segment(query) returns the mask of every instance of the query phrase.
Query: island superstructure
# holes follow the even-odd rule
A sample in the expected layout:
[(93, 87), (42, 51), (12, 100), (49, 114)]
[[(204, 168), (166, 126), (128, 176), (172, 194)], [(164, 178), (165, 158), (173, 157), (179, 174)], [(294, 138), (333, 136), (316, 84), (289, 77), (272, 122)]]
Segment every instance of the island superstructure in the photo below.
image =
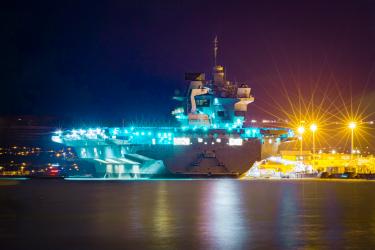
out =
[(224, 67), (216, 64), (217, 41), (215, 37), (214, 46), (214, 58), (215, 64), (212, 70), (212, 78), (207, 81), (204, 73), (186, 73), (187, 88), (184, 96), (173, 97), (181, 104), (172, 111), (172, 115), (176, 118), (180, 125), (176, 127), (114, 127), (75, 129), (59, 131), (52, 137), (53, 141), (64, 144), (75, 149), (79, 157), (96, 162), (97, 175), (104, 177), (148, 177), (164, 175), (178, 177), (238, 177), (249, 169), (255, 161), (276, 154), (280, 145), (293, 137), (293, 131), (287, 128), (263, 127), (245, 127), (244, 123), (248, 105), (255, 101), (251, 93), (251, 89), (246, 83), (235, 83), (226, 79)]

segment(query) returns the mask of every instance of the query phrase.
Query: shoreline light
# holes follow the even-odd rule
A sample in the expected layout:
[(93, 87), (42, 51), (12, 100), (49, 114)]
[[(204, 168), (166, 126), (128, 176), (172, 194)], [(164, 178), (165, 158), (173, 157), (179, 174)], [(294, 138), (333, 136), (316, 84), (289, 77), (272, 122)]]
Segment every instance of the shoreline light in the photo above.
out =
[(314, 132), (317, 130), (317, 126), (314, 122), (312, 125), (311, 123), (310, 129), (313, 133)]
[(305, 128), (302, 126), (300, 126), (297, 128), (297, 132), (301, 135), (305, 132)]
[(350, 129), (355, 129), (357, 125), (355, 122), (350, 122), (348, 126)]

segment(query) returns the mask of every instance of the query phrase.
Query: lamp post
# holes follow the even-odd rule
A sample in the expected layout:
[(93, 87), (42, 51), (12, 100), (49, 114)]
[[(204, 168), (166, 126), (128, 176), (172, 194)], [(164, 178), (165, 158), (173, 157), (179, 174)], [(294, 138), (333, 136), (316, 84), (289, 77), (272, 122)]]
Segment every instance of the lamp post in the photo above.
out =
[(313, 168), (315, 171), (315, 133), (317, 129), (317, 126), (314, 122), (312, 125), (311, 123), (310, 130), (312, 131), (312, 135), (313, 151), (313, 158), (312, 156), (313, 164)]
[(356, 123), (352, 121), (353, 122), (350, 122), (348, 126), (351, 130), (351, 149), (350, 156), (351, 154), (351, 159), (353, 158), (354, 148), (354, 129), (355, 129), (357, 125)]
[(300, 137), (300, 158), (302, 159), (303, 143), (303, 133), (305, 132), (305, 128), (303, 126), (299, 126), (301, 127), (298, 127), (297, 132), (299, 133)]

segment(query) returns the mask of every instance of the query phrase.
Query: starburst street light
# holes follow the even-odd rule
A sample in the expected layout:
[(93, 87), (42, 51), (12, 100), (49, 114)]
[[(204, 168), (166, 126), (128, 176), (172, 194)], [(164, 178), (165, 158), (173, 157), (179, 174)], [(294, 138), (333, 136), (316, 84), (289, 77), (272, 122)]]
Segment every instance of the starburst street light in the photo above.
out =
[(302, 160), (302, 156), (303, 142), (303, 133), (305, 132), (305, 128), (303, 126), (299, 126), (297, 129), (297, 131), (300, 136), (299, 135), (300, 143), (300, 157)]
[(351, 129), (355, 129), (356, 127), (356, 123), (354, 122), (350, 122), (349, 125), (350, 130)]
[(317, 130), (317, 125), (315, 123), (311, 125), (310, 128), (311, 131), (314, 132)]
[(311, 123), (310, 130), (312, 131), (312, 135), (313, 149), (313, 167), (315, 170), (315, 133), (318, 127), (317, 126), (314, 122), (312, 125)]
[(297, 130), (300, 135), (301, 135), (305, 132), (305, 128), (302, 126), (300, 126), (300, 128), (299, 126)]
[(353, 158), (354, 148), (354, 130), (357, 126), (356, 122), (352, 121), (353, 122), (350, 122), (348, 126), (351, 130), (351, 149), (350, 156), (351, 154), (351, 159)]

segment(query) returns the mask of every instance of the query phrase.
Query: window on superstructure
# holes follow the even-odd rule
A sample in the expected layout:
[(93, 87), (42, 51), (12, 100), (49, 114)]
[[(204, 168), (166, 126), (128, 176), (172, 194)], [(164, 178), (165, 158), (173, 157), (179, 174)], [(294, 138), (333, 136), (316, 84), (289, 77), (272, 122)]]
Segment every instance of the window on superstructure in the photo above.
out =
[(208, 99), (197, 99), (196, 102), (196, 106), (199, 107), (209, 107), (210, 105), (210, 100)]

